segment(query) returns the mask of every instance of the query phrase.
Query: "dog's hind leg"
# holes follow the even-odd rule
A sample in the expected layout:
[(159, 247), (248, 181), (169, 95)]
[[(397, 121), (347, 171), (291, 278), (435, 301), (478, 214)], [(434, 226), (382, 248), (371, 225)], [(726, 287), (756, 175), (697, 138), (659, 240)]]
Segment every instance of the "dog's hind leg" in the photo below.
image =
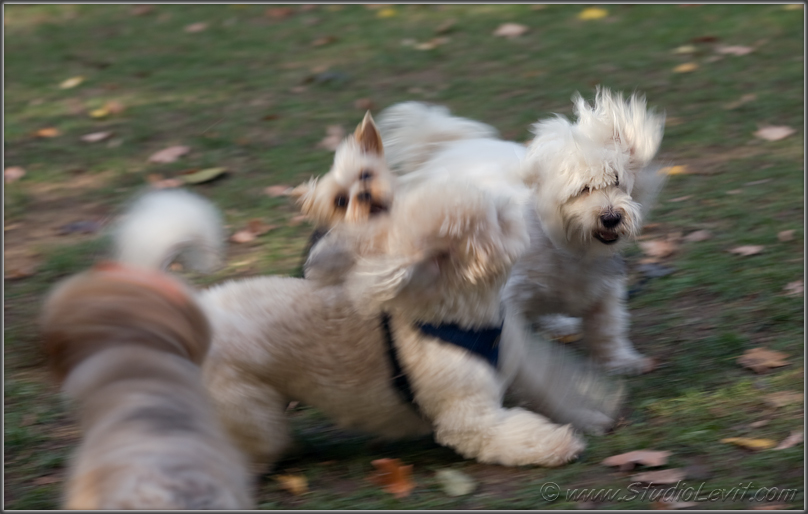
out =
[[(291, 441), (285, 410), (289, 401), (273, 388), (262, 383), (248, 381), (243, 376), (236, 379), (209, 368), (207, 371), (206, 384), (215, 406), (217, 414), (231, 439), (245, 454), (252, 462), (251, 471), (258, 474), (267, 472), (288, 447)], [(236, 369), (226, 368), (229, 373), (238, 373)]]

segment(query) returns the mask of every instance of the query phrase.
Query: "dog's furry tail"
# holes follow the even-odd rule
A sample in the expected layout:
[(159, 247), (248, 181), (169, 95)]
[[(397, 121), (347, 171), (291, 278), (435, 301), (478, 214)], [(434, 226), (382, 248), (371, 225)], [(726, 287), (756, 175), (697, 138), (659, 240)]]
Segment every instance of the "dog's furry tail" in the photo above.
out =
[(212, 271), (221, 261), (224, 250), (223, 224), (219, 212), (207, 199), (183, 190), (161, 190), (147, 193), (136, 199), (113, 229), (113, 260), (150, 269), (165, 270), (175, 259), (180, 258), (187, 267), (204, 272)]
[(381, 133), (386, 160), (393, 171), (399, 174), (405, 174), (415, 170), (445, 143), (458, 140), (482, 138), (498, 138), (498, 131), (493, 127), (480, 122), (451, 115), (449, 110), (444, 107), (412, 101), (396, 104), (382, 111), (378, 119), (378, 126)]

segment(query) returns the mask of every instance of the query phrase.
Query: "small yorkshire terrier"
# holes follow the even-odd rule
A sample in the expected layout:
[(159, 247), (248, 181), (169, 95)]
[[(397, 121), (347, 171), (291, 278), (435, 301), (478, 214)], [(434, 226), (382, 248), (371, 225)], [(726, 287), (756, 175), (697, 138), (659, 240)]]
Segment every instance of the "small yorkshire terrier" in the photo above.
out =
[[(622, 393), (603, 386), (581, 394), (574, 367), (560, 365), (561, 373), (537, 377), (534, 370), (543, 366), (523, 341), (528, 335), (518, 317), (503, 311), (500, 291), (514, 262), (526, 247), (529, 239), (518, 207), (467, 184), (445, 183), (438, 187), (415, 188), (396, 200), (388, 214), (361, 224), (338, 223), (313, 250), (306, 267), (309, 278), (263, 277), (228, 282), (197, 293), (197, 299), (213, 329), (213, 343), (203, 367), (204, 382), (231, 437), (252, 460), (254, 471), (265, 471), (285, 450), (290, 440), (285, 411), (289, 401), (296, 400), (319, 409), (342, 427), (358, 429), (390, 439), (434, 433), (437, 441), (477, 461), (507, 465), (558, 466), (574, 458), (585, 446), (570, 425), (557, 425), (533, 411), (501, 406), (505, 388), (511, 384), (530, 408), (551, 414), (555, 419), (595, 431), (611, 425)], [(169, 263), (175, 250), (205, 252), (217, 248), (217, 240), (184, 249), (179, 242), (193, 240), (188, 234), (216, 233), (193, 226), (215, 221), (214, 208), (183, 192), (166, 190), (152, 193), (132, 206), (115, 233), (119, 262)], [(164, 234), (165, 218), (180, 209), (188, 228)]]
[(578, 93), (573, 98), (577, 120), (573, 123), (563, 117), (540, 121), (533, 126), (535, 137), (526, 149), (523, 145), (482, 135), (477, 123), (450, 116), (447, 109), (411, 101), (395, 105), (382, 112), (379, 124), (391, 169), (400, 174), (399, 188), (444, 177), (461, 177), (522, 204), (530, 235), (530, 247), (514, 268), (504, 291), (506, 304), (532, 321), (556, 313), (582, 318), (583, 337), (596, 360), (612, 371), (632, 374), (651, 370), (654, 361), (639, 354), (628, 339), (628, 313), (626, 307), (626, 275), (619, 252), (638, 237), (648, 212), (664, 180), (653, 160), (661, 144), (665, 117), (647, 110), (645, 99), (635, 95), (628, 100), (599, 87), (594, 104), (590, 106)]
[(253, 505), (247, 462), (227, 438), (215, 415), (201, 380), (200, 366), (210, 345), (210, 325), (187, 287), (176, 279), (156, 271), (138, 269), (115, 263), (106, 263), (71, 278), (54, 288), (45, 302), (41, 320), (46, 350), (55, 376), (63, 385), (63, 391), (77, 407), (84, 439), (72, 459), (62, 507), (81, 510), (158, 509), (250, 509)]

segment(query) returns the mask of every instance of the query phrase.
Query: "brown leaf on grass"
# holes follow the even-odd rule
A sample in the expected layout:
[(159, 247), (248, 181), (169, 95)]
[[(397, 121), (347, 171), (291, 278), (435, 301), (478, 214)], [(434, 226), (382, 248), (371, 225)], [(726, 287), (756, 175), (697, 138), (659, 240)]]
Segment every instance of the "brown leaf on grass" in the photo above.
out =
[(794, 236), (795, 230), (791, 229), (793, 230), (787, 230), (779, 232), (777, 237), (780, 242), (787, 242), (793, 240)]
[(698, 64), (693, 62), (687, 62), (689, 63), (684, 63), (677, 66), (671, 70), (675, 73), (685, 73), (692, 72), (699, 68)]
[(789, 363), (785, 360), (789, 355), (762, 347), (757, 347), (749, 350), (746, 350), (742, 356), (738, 357), (737, 362), (743, 366), (753, 370), (755, 373), (766, 373), (769, 369), (788, 365)]
[(230, 237), (230, 241), (237, 243), (247, 243), (255, 240), (257, 236), (250, 231), (245, 229), (246, 230), (240, 230), (236, 232)]
[(154, 163), (171, 163), (177, 161), (178, 158), (186, 154), (190, 151), (190, 147), (186, 146), (171, 146), (155, 153), (147, 160)]
[(633, 469), (638, 464), (650, 467), (655, 467), (662, 466), (666, 464), (671, 453), (670, 451), (638, 450), (609, 457), (602, 461), (602, 464), (608, 466), (619, 466), (621, 471), (625, 471)]
[(697, 52), (698, 48), (692, 45), (684, 45), (678, 47), (672, 51), (672, 53), (677, 54), (689, 54)]
[(4, 169), (4, 183), (12, 183), (18, 180), (24, 176), (27, 172), (21, 167), (17, 166), (13, 166)]
[(317, 144), (317, 148), (324, 148), (331, 151), (335, 151), (344, 138), (345, 136), (345, 131), (343, 127), (339, 125), (329, 125), (326, 129), (327, 136)]
[(751, 53), (754, 49), (754, 48), (743, 46), (720, 46), (715, 49), (715, 51), (720, 54), (726, 54), (738, 56), (742, 56)]
[(671, 241), (667, 240), (658, 240), (642, 241), (638, 243), (644, 254), (652, 259), (662, 259), (671, 255), (677, 250), (677, 245)]
[(707, 240), (712, 237), (712, 233), (707, 230), (700, 230), (692, 232), (683, 238), (685, 242), (699, 242)]
[(316, 39), (312, 41), (311, 46), (316, 47), (324, 46), (333, 43), (338, 40), (337, 36), (329, 35), (328, 36), (324, 36)]
[(772, 448), (778, 444), (771, 439), (738, 437), (732, 437), (730, 438), (725, 438), (720, 440), (721, 443), (732, 444), (746, 449), (755, 450), (763, 450)]
[(530, 29), (527, 26), (515, 23), (503, 23), (491, 34), (497, 37), (514, 38), (524, 34)]
[(113, 132), (109, 131), (104, 131), (98, 132), (88, 134), (81, 136), (81, 140), (86, 142), (93, 143), (102, 141), (107, 139), (113, 135)]
[(59, 129), (52, 127), (48, 127), (37, 130), (34, 134), (36, 137), (45, 138), (52, 138), (61, 135), (61, 131)]
[(174, 188), (181, 187), (184, 183), (182, 180), (175, 178), (164, 179), (162, 175), (158, 174), (150, 174), (147, 176), (147, 180), (153, 189), (161, 189)]
[(282, 185), (276, 185), (272, 186), (269, 186), (264, 189), (264, 193), (271, 197), (289, 196), (288, 195), (292, 188), (290, 186)]
[(804, 287), (803, 280), (802, 279), (789, 283), (784, 287), (784, 291), (786, 291), (787, 295), (792, 296), (796, 296), (803, 295), (804, 291)]
[(749, 94), (745, 94), (741, 96), (738, 100), (731, 102), (725, 105), (724, 108), (728, 110), (732, 110), (752, 101), (756, 100), (757, 96), (756, 94), (751, 93)]
[(238, 231), (230, 237), (230, 241), (237, 243), (245, 243), (253, 241), (259, 236), (264, 234), (278, 227), (277, 226), (264, 223), (261, 219), (256, 218), (248, 221), (246, 228)]
[(456, 19), (448, 19), (443, 22), (435, 29), (435, 33), (439, 35), (449, 33), (453, 29), (456, 24)]
[(782, 391), (780, 392), (772, 393), (764, 396), (764, 401), (767, 405), (778, 408), (795, 403), (802, 403), (804, 399), (804, 394), (794, 391)]
[(196, 33), (201, 32), (207, 29), (208, 24), (203, 22), (199, 22), (187, 25), (184, 29), (185, 32), (190, 33)]
[(632, 479), (640, 482), (652, 484), (660, 484), (665, 485), (670, 484), (674, 484), (682, 480), (686, 477), (686, 473), (683, 469), (677, 468), (673, 468), (671, 469), (649, 471), (633, 475)]
[(437, 37), (425, 42), (421, 43), (417, 43), (412, 47), (417, 50), (431, 50), (436, 48), (446, 43), (451, 40), (447, 37)]
[(211, 181), (223, 175), (227, 172), (227, 168), (223, 167), (215, 167), (201, 170), (196, 170), (196, 169), (187, 171), (181, 174), (177, 177), (186, 184), (199, 184)]
[(670, 166), (661, 168), (657, 173), (668, 175), (673, 175), (692, 174), (687, 165), (677, 165), (675, 166)]
[(373, 482), (383, 487), (383, 489), (398, 498), (407, 497), (415, 486), (411, 479), (412, 465), (402, 465), (399, 459), (384, 458), (374, 460), (370, 463), (376, 468), (376, 473), (370, 478)]
[(368, 98), (359, 98), (354, 103), (354, 107), (358, 109), (364, 111), (371, 110), (376, 106), (372, 99)]
[(84, 80), (84, 76), (76, 76), (67, 79), (60, 83), (59, 86), (60, 89), (68, 89), (73, 88), (81, 84)]
[(292, 8), (288, 7), (272, 7), (274, 8), (269, 8), (265, 11), (265, 15), (270, 18), (280, 20), (287, 18), (296, 12)]
[(289, 226), (296, 226), (308, 220), (308, 217), (305, 215), (297, 215), (290, 219), (289, 223)]
[(294, 495), (298, 496), (308, 492), (308, 484), (305, 476), (297, 474), (289, 474), (287, 475), (275, 475), (275, 480), (279, 482), (281, 487)]
[(393, 8), (391, 7), (387, 7), (382, 9), (377, 12), (376, 17), (381, 18), (387, 18), (396, 16), (399, 13)]
[(762, 252), (766, 248), (761, 245), (744, 245), (728, 250), (731, 253), (743, 256), (749, 256), (756, 255)]
[(790, 448), (802, 443), (803, 443), (804, 439), (804, 434), (803, 430), (796, 430), (791, 432), (789, 436), (784, 439), (779, 445), (774, 448), (774, 450), (781, 450)]
[(151, 4), (137, 4), (133, 6), (130, 12), (131, 15), (136, 16), (142, 16), (151, 13), (155, 7)]
[(769, 141), (776, 141), (781, 140), (795, 133), (795, 129), (785, 126), (767, 126), (761, 128), (753, 134), (757, 137)]

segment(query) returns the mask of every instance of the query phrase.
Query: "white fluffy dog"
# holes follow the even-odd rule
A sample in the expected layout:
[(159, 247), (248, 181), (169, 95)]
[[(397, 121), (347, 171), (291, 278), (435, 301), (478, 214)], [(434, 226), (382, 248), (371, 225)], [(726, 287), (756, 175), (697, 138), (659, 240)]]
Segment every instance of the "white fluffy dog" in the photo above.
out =
[[(585, 446), (570, 425), (558, 425), (529, 410), (502, 407), (504, 389), (512, 383), (527, 404), (550, 413), (557, 419), (592, 428), (608, 426), (619, 403), (621, 392), (603, 395), (596, 409), (586, 403), (592, 392), (581, 392), (575, 369), (560, 362), (544, 362), (529, 358), (528, 334), (518, 316), (502, 312), (501, 291), (512, 265), (529, 243), (526, 228), (517, 207), (467, 184), (442, 184), (454, 192), (450, 197), (434, 187), (418, 188), (397, 199), (389, 216), (379, 217), (361, 226), (344, 224), (332, 230), (314, 250), (308, 264), (311, 279), (264, 277), (227, 282), (199, 293), (197, 299), (213, 328), (213, 342), (202, 372), (220, 418), (234, 441), (251, 457), (257, 469), (264, 469), (278, 458), (290, 442), (284, 409), (292, 399), (318, 408), (342, 427), (359, 429), (392, 439), (434, 432), (437, 441), (481, 462), (511, 465), (534, 464), (554, 467), (573, 459)], [(217, 214), (211, 206), (180, 191), (159, 191), (134, 205), (117, 231), (117, 260), (128, 264), (168, 262), (184, 241), (193, 245), (197, 234), (216, 234)], [(441, 330), (459, 334), (495, 333), (479, 353), (445, 342)], [(188, 227), (164, 221), (179, 209)], [(195, 246), (210, 249), (218, 245), (213, 238)], [(548, 368), (548, 373), (537, 377), (536, 369)], [(491, 361), (480, 356), (485, 352), (496, 355)], [(150, 245), (158, 231), (160, 246)], [(147, 247), (163, 255), (145, 255)]]
[(644, 98), (633, 95), (628, 101), (601, 88), (592, 106), (579, 95), (573, 97), (577, 119), (574, 123), (561, 116), (534, 124), (535, 137), (528, 147), (495, 138), (477, 123), (451, 116), (445, 108), (410, 102), (394, 105), (380, 115), (379, 123), (390, 168), (402, 175), (399, 186), (408, 187), (440, 177), (464, 177), (496, 194), (502, 194), (522, 204), (530, 233), (530, 248), (514, 267), (504, 293), (508, 306), (535, 321), (541, 316), (556, 313), (582, 317), (583, 336), (596, 360), (612, 371), (632, 374), (649, 370), (654, 362), (635, 351), (629, 340), (624, 266), (619, 252), (640, 233), (645, 216), (664, 180), (652, 161), (661, 143), (665, 118), (647, 110)]

